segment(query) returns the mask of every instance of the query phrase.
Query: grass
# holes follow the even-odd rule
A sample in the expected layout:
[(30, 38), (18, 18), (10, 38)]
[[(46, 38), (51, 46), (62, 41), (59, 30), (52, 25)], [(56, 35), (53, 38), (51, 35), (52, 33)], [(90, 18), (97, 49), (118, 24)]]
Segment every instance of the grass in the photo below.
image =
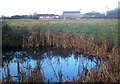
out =
[[(5, 46), (7, 46), (7, 44), (12, 45), (9, 47), (16, 46), (12, 44), (14, 44), (14, 42), (15, 38), (20, 41), (21, 42), (16, 42), (19, 43), (15, 45), (20, 46), (21, 46), (22, 41), (23, 37), (26, 37), (31, 35), (33, 31), (38, 31), (42, 30), (42, 32), (46, 32), (50, 30), (54, 31), (52, 32), (55, 33), (63, 32), (65, 33), (76, 36), (81, 36), (85, 38), (89, 37), (93, 37), (93, 38), (101, 41), (105, 40), (110, 43), (110, 42), (114, 43), (112, 42), (118, 42), (118, 23), (117, 19), (90, 19), (74, 20), (69, 21), (67, 20), (40, 20), (24, 19), (15, 19), (11, 20), (12, 19), (8, 20), (3, 20), (3, 29), (2, 27), (3, 31), (3, 38), (9, 38), (9, 39), (6, 40), (10, 40), (10, 38), (10, 37), (14, 38), (13, 40), (14, 41), (10, 43), (6, 43)], [(4, 37), (4, 32), (8, 33), (6, 34), (12, 34), (8, 36)], [(5, 40), (5, 42), (9, 42), (7, 41)], [(6, 30), (7, 29), (9, 30)], [(3, 45), (4, 47), (4, 44)]]
[[(119, 81), (120, 76), (118, 75), (120, 70), (119, 62), (120, 58), (118, 49), (120, 48), (118, 41), (118, 37), (120, 33), (119, 34), (118, 27), (118, 20), (116, 19), (91, 19), (71, 20), (72, 21), (64, 20), (41, 20), (23, 19), (15, 20), (17, 19), (13, 20), (3, 20), (2, 34), (3, 48), (10, 47), (23, 47), (28, 48), (41, 47), (51, 47), (69, 49), (74, 49), (72, 50), (76, 53), (81, 53), (85, 54), (89, 56), (95, 56), (103, 61), (100, 65), (98, 65), (96, 69), (91, 70), (88, 75), (83, 74), (82, 77), (77, 80), (73, 80), (79, 82), (79, 81), (83, 82), (87, 82), (91, 81), (98, 82), (102, 81), (103, 82), (119, 82), (120, 80)], [(105, 63), (103, 62), (107, 60), (110, 62), (106, 63)]]
[(3, 22), (7, 23), (7, 24), (13, 28), (26, 28), (30, 29), (35, 28), (39, 28), (39, 27), (46, 31), (49, 30), (53, 30), (54, 32), (58, 32), (63, 30), (64, 31), (71, 34), (75, 35), (90, 36), (96, 37), (96, 35), (101, 39), (108, 39), (117, 40), (118, 36), (117, 37), (118, 33), (118, 23), (117, 19), (89, 19), (75, 20), (71, 21), (63, 20), (39, 20), (23, 19), (18, 20), (14, 19), (16, 20), (4, 20)]

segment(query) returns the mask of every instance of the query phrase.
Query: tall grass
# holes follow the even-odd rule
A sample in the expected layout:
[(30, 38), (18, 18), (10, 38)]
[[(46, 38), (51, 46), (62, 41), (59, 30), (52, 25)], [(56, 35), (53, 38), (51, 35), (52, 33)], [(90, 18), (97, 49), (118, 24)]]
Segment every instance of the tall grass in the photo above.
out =
[[(119, 84), (120, 80), (119, 77), (120, 79), (119, 71), (120, 73), (120, 64), (119, 66), (120, 61), (118, 60), (120, 60), (120, 56), (119, 56), (117, 47), (114, 47), (112, 50), (112, 52), (108, 54), (110, 57), (109, 59), (105, 61), (105, 60), (101, 58), (101, 62), (96, 65), (97, 66), (89, 70), (85, 68), (84, 68), (82, 73), (78, 73), (78, 75), (71, 80), (69, 78), (64, 80), (62, 80), (62, 77), (64, 77), (64, 74), (62, 74), (62, 66), (60, 66), (60, 69), (58, 73), (56, 73), (55, 68), (54, 68), (52, 63), (49, 64), (53, 67), (52, 68), (54, 73), (58, 81), (58, 82), (63, 83), (70, 82), (75, 83), (79, 83), (83, 82), (81, 83), (93, 82), (110, 83), (114, 83)], [(46, 82), (52, 82), (49, 80), (47, 81), (44, 76), (44, 73), (42, 71), (41, 63), (38, 59), (38, 61), (36, 61), (36, 67), (34, 68), (30, 67), (30, 66), (29, 64), (26, 68), (22, 63), (23, 62), (18, 59), (17, 62), (18, 71), (18, 75), (16, 76), (11, 76), (10, 73), (12, 71), (10, 71), (8, 63), (6, 65), (4, 68), (8, 68), (5, 70), (7, 70), (6, 77), (3, 77), (2, 80), (3, 83), (8, 83), (15, 82), (15, 81), (11, 79), (14, 77), (18, 78), (18, 82), (21, 83), (26, 82), (24, 83), (34, 82), (39, 83), (44, 82), (48, 81)], [(23, 70), (19, 68), (20, 65), (27, 69), (28, 71), (28, 73), (27, 73)], [(59, 60), (58, 61), (59, 63)]]
[(45, 21), (37, 20), (28, 20), (22, 19), (20, 20), (3, 20), (2, 35), (3, 33), (3, 47), (10, 47), (19, 46), (19, 48), (22, 44), (23, 37), (25, 39), (31, 35), (32, 33), (37, 31), (39, 33), (41, 30), (43, 34), (44, 33), (48, 31), (54, 31), (51, 33), (59, 34), (57, 33), (63, 32), (61, 33), (66, 33), (75, 36), (80, 36), (84, 38), (92, 37), (95, 39), (93, 40), (99, 41), (99, 43), (103, 41), (104, 40), (106, 40), (108, 44), (114, 45), (115, 44), (118, 42), (118, 35), (119, 35), (118, 31), (118, 27), (117, 20), (109, 20), (105, 19), (97, 20), (78, 20), (72, 21), (56, 20), (58, 21), (52, 20)]
[[(91, 69), (90, 71), (86, 70), (84, 72), (80, 78), (79, 76), (77, 80), (73, 79), (72, 82), (114, 82), (119, 83), (120, 81), (120, 62), (119, 50), (118, 50), (120, 47), (117, 41), (118, 41), (118, 35), (119, 35), (117, 27), (118, 25), (116, 20), (91, 20), (71, 21), (61, 21), (63, 20), (57, 21), (53, 21), (55, 20), (49, 21), (27, 20), (15, 20), (9, 21), (7, 20), (3, 22), (3, 33), (2, 31), (3, 36), (2, 38), (3, 44), (3, 48), (10, 47), (21, 47), (28, 48), (45, 47), (62, 48), (67, 49), (71, 49), (76, 53), (80, 53), (85, 54), (91, 56), (95, 56), (98, 58), (100, 58), (101, 62), (95, 69)], [(34, 75), (33, 77), (37, 74), (35, 72), (35, 74), (31, 72), (32, 75)], [(59, 72), (59, 76), (61, 79), (61, 76)], [(38, 80), (37, 79), (37, 78), (34, 80), (33, 78), (33, 81)], [(70, 80), (66, 80), (68, 82), (72, 80)]]

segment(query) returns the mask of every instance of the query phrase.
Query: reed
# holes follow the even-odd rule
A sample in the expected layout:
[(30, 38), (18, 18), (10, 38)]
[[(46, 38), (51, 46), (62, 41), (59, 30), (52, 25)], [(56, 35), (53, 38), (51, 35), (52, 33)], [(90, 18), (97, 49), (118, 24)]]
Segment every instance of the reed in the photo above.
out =
[[(87, 39), (80, 36), (75, 36), (65, 33), (59, 32), (61, 33), (55, 34), (53, 33), (55, 32), (49, 31), (45, 33), (39, 32), (41, 33), (35, 32), (34, 32), (28, 37), (23, 39), (23, 42), (22, 47), (32, 48), (41, 47), (51, 47), (56, 48), (71, 49), (76, 53), (81, 53), (91, 56), (89, 55), (94, 56), (106, 59), (107, 58), (109, 58), (110, 48), (111, 46), (106, 43), (108, 42), (104, 41), (100, 43), (102, 44), (100, 44), (93, 40), (95, 39), (92, 37), (88, 37)], [(117, 44), (116, 45), (117, 47)]]
[[(80, 21), (81, 25), (77, 24), (76, 23), (78, 22), (75, 22), (76, 26), (75, 27), (72, 23), (74, 22), (63, 22), (59, 23), (56, 22), (42, 23), (42, 25), (31, 25), (31, 28), (27, 30), (26, 26), (23, 25), (13, 29), (12, 27), (5, 23), (3, 26), (3, 39), (2, 37), (3, 43), (3, 47), (7, 47), (16, 46), (16, 45), (21, 47), (28, 48), (38, 48), (42, 47), (46, 48), (48, 47), (57, 48), (70, 49), (74, 52), (77, 53), (81, 53), (90, 56), (95, 56), (95, 57), (100, 59), (101, 61), (101, 63), (97, 65), (97, 67), (90, 70), (86, 70), (86, 68), (83, 72), (83, 74), (79, 75), (81, 77), (76, 77), (71, 80), (67, 79), (62, 81), (63, 83), (66, 82), (72, 82), (76, 83), (83, 82), (110, 82), (119, 83), (120, 81), (120, 57), (119, 49), (120, 49), (119, 43), (118, 43), (115, 41), (107, 40), (103, 39), (105, 40), (98, 39), (103, 35), (104, 37), (104, 33), (108, 33), (106, 32), (102, 33), (102, 31), (97, 29), (96, 30), (97, 31), (92, 33), (96, 33), (95, 36), (90, 36), (85, 37), (82, 35), (81, 34), (83, 31), (84, 30), (84, 34), (88, 34), (88, 36), (90, 32), (85, 31), (86, 27), (85, 24), (90, 30), (91, 24), (90, 26), (91, 22), (89, 21), (85, 22), (86, 24), (85, 23), (84, 25), (84, 21)], [(31, 70), (30, 68), (29, 73), (29, 75), (26, 75), (23, 71), (20, 76), (22, 78), (18, 80), (21, 82), (27, 82), (31, 81), (34, 82), (38, 81), (40, 82), (45, 80), (42, 74), (41, 74), (39, 62), (35, 63), (39, 66), (39, 69)], [(65, 31), (60, 28), (59, 31), (60, 32), (54, 32), (53, 30), (43, 31), (41, 27), (46, 25), (50, 27), (48, 28), (55, 27), (59, 27), (58, 23), (60, 24), (64, 23), (65, 26), (61, 26), (64, 28), (66, 26), (72, 25), (72, 27), (70, 31)], [(11, 76), (8, 74), (9, 75), (5, 78), (3, 78), (3, 83), (6, 82), (11, 82)], [(75, 28), (76, 30), (78, 25), (79, 26), (84, 29), (82, 31), (74, 31)], [(77, 34), (80, 33), (80, 36), (68, 33), (72, 31), (73, 28), (73, 31), (77, 33)], [(111, 37), (109, 36), (114, 36), (112, 32), (105, 36), (109, 38)], [(61, 83), (61, 81), (62, 77), (61, 72), (61, 70), (58, 74)], [(33, 24), (37, 24), (39, 23), (31, 22), (29, 23)], [(106, 24), (102, 24), (102, 26), (109, 26)], [(100, 25), (100, 29), (102, 21), (100, 24), (97, 24), (96, 29), (98, 25), (99, 25)], [(99, 35), (95, 32), (99, 32), (100, 33)], [(8, 67), (7, 71), (10, 72)], [(95, 23), (96, 25), (97, 21), (93, 23)], [(12, 24), (10, 25), (16, 25), (14, 24), (10, 23)], [(106, 29), (106, 27), (102, 28), (105, 29)], [(84, 27), (85, 25), (85, 29), (82, 27)], [(92, 29), (89, 31), (93, 31)], [(89, 26), (88, 23), (89, 23), (90, 23)], [(54, 26), (52, 25), (55, 24)], [(116, 33), (115, 36), (117, 35)]]
[[(80, 36), (85, 38), (89, 37), (93, 37), (95, 41), (99, 44), (105, 40), (106, 40), (108, 45), (111, 45), (110, 50), (115, 46), (113, 46), (118, 40), (118, 24), (117, 20), (100, 19), (92, 20), (93, 19), (87, 20), (89, 19), (85, 20), (81, 19), (82, 20), (65, 21), (67, 20), (46, 20), (48, 21), (40, 20), (31, 20), (25, 19), (17, 20), (13, 19), (15, 20), (3, 20), (2, 23), (3, 23), (2, 26), (3, 44), (3, 48), (10, 47), (21, 47), (23, 39), (25, 39), (31, 35), (32, 33), (37, 31), (39, 33), (45, 33), (50, 30), (55, 34), (55, 35), (60, 33), (60, 32), (76, 36)], [(38, 46), (37, 44), (36, 46)]]
[[(51, 62), (51, 65), (55, 75), (60, 83), (72, 82), (73, 83), (80, 83), (95, 82), (110, 83), (108, 82), (119, 84), (120, 80), (119, 77), (120, 79), (119, 71), (120, 73), (120, 60), (119, 62), (120, 58), (120, 55), (118, 53), (118, 48), (120, 48), (116, 46), (116, 48), (115, 46), (109, 54), (108, 52), (109, 59), (105, 60), (103, 58), (99, 59), (102, 61), (96, 65), (95, 68), (93, 68), (89, 70), (84, 67), (83, 71), (82, 73), (78, 73), (78, 75), (71, 80), (68, 78), (64, 80), (62, 80), (62, 77), (64, 77), (64, 74), (62, 74), (62, 67), (61, 65), (58, 73), (56, 73), (52, 64)], [(23, 67), (24, 66), (20, 60), (19, 59), (17, 63), (18, 68), (18, 72), (19, 72), (18, 76), (13, 76), (16, 77), (17, 77), (20, 83), (26, 82), (26, 83), (30, 82), (34, 82), (38, 83), (42, 82), (46, 82), (46, 80), (44, 76), (44, 72), (43, 74), (42, 69), (41, 65), (42, 65), (39, 60), (36, 63), (36, 67), (34, 68), (29, 67), (31, 66), (25, 67), (28, 71), (30, 73), (26, 74), (26, 72), (19, 70), (20, 68), (19, 69), (20, 63)], [(2, 78), (2, 82), (5, 83), (15, 82), (11, 79), (14, 77), (9, 75), (10, 71), (8, 64), (8, 62), (4, 68), (6, 68), (7, 72), (6, 76)], [(49, 79), (48, 82), (51, 82)], [(58, 61), (59, 63), (59, 58)], [(9, 81), (8, 79), (9, 77)]]

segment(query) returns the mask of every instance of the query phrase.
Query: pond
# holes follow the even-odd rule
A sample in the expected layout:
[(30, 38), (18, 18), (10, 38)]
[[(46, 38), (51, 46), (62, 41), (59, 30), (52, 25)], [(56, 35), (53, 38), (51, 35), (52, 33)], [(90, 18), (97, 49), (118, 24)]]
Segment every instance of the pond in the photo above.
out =
[[(76, 79), (80, 76), (85, 69), (88, 70), (89, 70), (96, 67), (96, 66), (99, 62), (99, 60), (94, 57), (86, 56), (82, 54), (76, 54), (70, 50), (58, 49), (53, 49), (50, 48), (46, 49), (38, 49), (30, 50), (26, 49), (28, 50), (23, 49), (11, 50), (4, 51), (2, 55), (2, 64), (3, 66), (2, 73), (0, 71), (0, 75), (1, 74), (4, 74), (1, 76), (6, 77), (9, 75), (12, 79), (13, 81), (17, 82), (19, 81), (19, 77), (20, 73), (24, 73), (26, 76), (30, 76), (30, 71), (35, 72), (37, 75), (40, 74), (44, 81), (57, 82), (61, 80), (62, 81), (66, 80), (67, 79), (72, 80), (73, 78)], [(41, 72), (39, 73), (35, 70), (39, 70)]]

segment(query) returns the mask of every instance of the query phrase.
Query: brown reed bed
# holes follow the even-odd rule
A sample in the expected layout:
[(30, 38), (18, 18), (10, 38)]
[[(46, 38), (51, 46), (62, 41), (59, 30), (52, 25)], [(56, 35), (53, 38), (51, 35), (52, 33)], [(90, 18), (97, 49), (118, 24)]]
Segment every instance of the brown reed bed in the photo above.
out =
[[(62, 80), (62, 78), (64, 74), (62, 76), (61, 69), (59, 73), (56, 73), (53, 66), (52, 67), (52, 62), (51, 65), (53, 70), (56, 75), (58, 74), (59, 75), (58, 80), (59, 78), (59, 83), (70, 83), (68, 82), (77, 83), (89, 83), (93, 82), (98, 83), (96, 82), (105, 83), (112, 83), (119, 84), (120, 80), (120, 64), (119, 66), (120, 62), (120, 56), (119, 56), (117, 47), (114, 47), (111, 53), (107, 54), (111, 57), (109, 59), (105, 61), (102, 58), (101, 61), (96, 67), (89, 70), (85, 68), (81, 74), (77, 73), (79, 74), (71, 80), (70, 79)], [(18, 78), (20, 84), (21, 83), (30, 83), (28, 82), (42, 83), (40, 82), (45, 83), (46, 81), (44, 75), (44, 73), (42, 73), (42, 69), (41, 64), (39, 60), (36, 62), (36, 66), (35, 68), (31, 68), (30, 66), (25, 67), (28, 71), (28, 76), (25, 71), (20, 72), (19, 67), (20, 62), (21, 64), (23, 63), (19, 60), (17, 61), (18, 73), (19, 73), (18, 76), (13, 76), (17, 78)], [(9, 75), (10, 71), (8, 63), (7, 63), (6, 67), (7, 67), (8, 72), (7, 74), (6, 72), (7, 76), (5, 79), (3, 76), (2, 82), (3, 84), (8, 83), (15, 82), (12, 79), (13, 77)], [(49, 79), (47, 82), (51, 82)]]
[[(66, 80), (62, 82), (72, 82), (76, 83), (83, 82), (110, 82), (119, 83), (120, 81), (120, 56), (119, 52), (120, 46), (116, 43), (114, 43), (114, 42), (110, 44), (106, 41), (95, 40), (93, 37), (84, 38), (81, 36), (76, 36), (61, 32), (59, 33), (53, 33), (55, 32), (48, 30), (50, 31), (45, 32), (39, 31), (35, 31), (30, 34), (32, 35), (25, 36), (23, 34), (23, 39), (22, 38), (16, 38), (19, 39), (21, 43), (22, 42), (22, 45), (21, 44), (19, 45), (25, 48), (34, 48), (45, 47), (60, 48), (67, 49), (71, 49), (76, 53), (81, 53), (90, 56), (96, 56), (96, 58), (100, 58), (101, 62), (102, 63), (98, 64), (96, 68), (89, 70), (85, 70), (81, 76), (75, 78), (77, 79), (72, 78), (74, 79), (72, 80)], [(22, 80), (19, 82), (28, 82), (29, 80), (33, 82), (40, 80), (43, 82), (44, 77), (41, 76), (43, 75), (37, 75), (38, 71), (37, 72), (31, 71), (30, 70), (30, 74), (26, 76), (23, 71), (22, 75)], [(8, 80), (4, 82), (12, 82), (11, 75), (6, 78)], [(29, 79), (24, 79), (27, 77)], [(23, 40), (21, 41), (21, 39)]]
[[(69, 80), (67, 79), (61, 82), (60, 80), (60, 83), (71, 82), (75, 83), (84, 82), (101, 82), (105, 83), (106, 82), (110, 82), (119, 83), (120, 81), (120, 61), (119, 48), (120, 48), (117, 44), (115, 45), (111, 45), (109, 44), (105, 41), (101, 42), (97, 40), (93, 40), (95, 39), (91, 37), (87, 38), (84, 38), (80, 36), (76, 36), (70, 35), (66, 33), (61, 32), (56, 34), (51, 31), (46, 32), (38, 31), (40, 32), (35, 31), (37, 32), (33, 32), (30, 36), (26, 37), (23, 38), (23, 40), (22, 47), (26, 48), (30, 48), (47, 47), (57, 48), (70, 49), (74, 51), (76, 53), (81, 53), (90, 56), (96, 56), (96, 58), (100, 58), (101, 62), (101, 63), (97, 65), (97, 67), (90, 70), (87, 70), (85, 69), (82, 74), (77, 76), (78, 77), (73, 78), (73, 80)], [(45, 82), (44, 79), (44, 78), (40, 71), (41, 68), (37, 66), (38, 68), (34, 70), (29, 70), (29, 75), (26, 75), (23, 71), (21, 74), (22, 79), (19, 80), (19, 82)], [(2, 80), (5, 81), (2, 83), (11, 82), (12, 82), (12, 78), (13, 77), (9, 76), (7, 77), (6, 78), (7, 81)], [(49, 79), (48, 82), (50, 82)], [(39, 64), (38, 62), (37, 64)], [(60, 77), (61, 79), (61, 76)]]
[[(21, 22), (17, 23), (17, 24), (13, 22), (11, 25), (18, 25), (17, 27), (20, 29), (14, 28), (14, 29), (10, 26), (6, 24), (2, 27), (3, 38), (2, 39), (3, 43), (3, 47), (5, 46), (9, 47), (13, 46), (18, 47), (18, 46), (26, 48), (33, 48), (46, 47), (59, 48), (70, 49), (74, 51), (76, 53), (80, 53), (85, 54), (89, 56), (96, 56), (96, 58), (100, 58), (101, 62), (101, 63), (97, 65), (97, 67), (90, 70), (86, 70), (86, 68), (81, 75), (77, 77), (73, 78), (73, 80), (71, 80), (67, 79), (62, 82), (71, 82), (75, 83), (84, 82), (104, 82), (102, 83), (111, 82), (117, 83), (119, 84), (120, 80), (120, 52), (119, 54), (120, 46), (119, 47), (118, 43), (114, 42), (115, 41), (109, 43), (108, 41), (99, 40), (99, 37), (97, 40), (92, 37), (85, 38), (81, 36), (75, 36), (65, 33), (63, 33), (63, 31), (59, 33), (55, 33), (52, 31), (43, 32), (40, 28), (42, 25), (31, 25), (31, 28), (30, 26), (24, 26), (25, 23), (20, 25)], [(41, 69), (40, 67), (33, 70), (29, 69), (29, 75), (26, 75), (25, 72), (22, 72), (20, 76), (17, 78), (21, 77), (23, 78), (18, 81), (23, 82), (36, 82), (40, 81), (44, 82), (44, 78), (42, 75), (40, 69)], [(67, 23), (78, 23), (80, 22), (68, 22), (63, 21), (59, 22), (42, 22), (43, 25), (49, 24), (49, 25), (51, 24), (66, 23), (67, 26), (68, 24)], [(3, 83), (8, 83), (13, 82), (12, 77), (11, 77), (8, 72), (6, 79), (8, 81), (4, 81), (4, 79), (3, 78)], [(92, 21), (84, 21), (80, 23), (89, 23), (91, 24)], [(105, 26), (110, 25), (106, 23), (105, 24), (101, 24), (100, 25)], [(26, 29), (30, 27), (34, 32), (31, 33), (32, 30), (30, 30)], [(34, 24), (38, 24), (34, 22), (29, 22), (27, 23)], [(76, 33), (81, 33), (81, 31), (77, 31)], [(118, 23), (116, 22), (110, 22), (113, 23)], [(77, 27), (73, 26), (74, 29)], [(100, 23), (98, 22), (100, 21), (96, 22), (95, 23)], [(104, 23), (102, 20), (101, 23)], [(113, 31), (114, 27), (113, 26), (113, 29), (111, 28)], [(35, 32), (34, 30), (35, 28), (36, 30)], [(106, 21), (107, 22), (111, 20)], [(108, 29), (110, 28), (105, 28)], [(9, 73), (9, 68), (8, 71)], [(0, 82), (2, 81), (1, 79)], [(18, 22), (17, 20), (16, 22)], [(37, 64), (39, 64), (38, 62)], [(98, 26), (99, 24), (97, 25)]]
[[(70, 35), (69, 34), (60, 32), (59, 34), (55, 34), (51, 31), (47, 31), (49, 32), (34, 32), (28, 37), (23, 39), (22, 47), (30, 48), (43, 47), (51, 47), (56, 48), (71, 49), (76, 53), (80, 53), (85, 54), (90, 56), (94, 56), (102, 58), (108, 58), (110, 57), (109, 53), (110, 55), (110, 50), (111, 52), (113, 48), (114, 50), (114, 48), (112, 44), (111, 46), (110, 44), (108, 45), (106, 41), (101, 42), (93, 40), (95, 39), (91, 37), (87, 38), (84, 38), (80, 36), (76, 36)], [(116, 46), (117, 48), (117, 43), (116, 45), (113, 45)]]
[[(35, 68), (31, 68), (30, 65), (26, 67), (24, 66), (20, 60), (17, 60), (17, 65), (18, 75), (14, 76), (11, 76), (10, 73), (11, 72), (10, 69), (8, 62), (8, 60), (6, 66), (3, 67), (3, 70), (7, 68), (8, 72), (7, 70), (7, 73), (5, 73), (5, 78), (3, 74), (2, 77), (0, 81), (2, 84), (17, 83), (17, 82), (21, 84), (26, 83), (30, 83), (34, 82), (38, 83), (42, 82), (43, 84), (45, 82), (45, 78), (43, 74), (40, 61), (37, 61), (36, 63), (36, 67)], [(21, 63), (23, 67), (28, 70), (28, 74), (23, 70), (20, 69), (20, 65)], [(13, 78), (17, 78), (17, 81), (14, 81)]]
[[(115, 47), (109, 55), (111, 56), (108, 61), (101, 60), (101, 63), (96, 66), (96, 67), (89, 70), (85, 69), (83, 71), (80, 75), (79, 72), (76, 78), (75, 76), (71, 81), (70, 79), (62, 80), (62, 75), (61, 71), (58, 73), (59, 77), (59, 82), (57, 83), (70, 83), (70, 82), (79, 84), (80, 83), (89, 83), (93, 82), (98, 83), (96, 82), (105, 83), (112, 83), (119, 84), (120, 80), (120, 65), (119, 67), (120, 62), (120, 58), (117, 52), (118, 52), (118, 49), (116, 48)], [(30, 66), (24, 68), (28, 69), (28, 73), (29, 71), (28, 76), (25, 71), (21, 72), (20, 73), (19, 66), (20, 62), (21, 64), (23, 63), (19, 60), (17, 61), (18, 65), (17, 63), (18, 69), (18, 74), (19, 72), (18, 76), (13, 76), (17, 78), (18, 78), (20, 84), (21, 83), (27, 83), (31, 82), (40, 83), (44, 83), (46, 82), (44, 75), (43, 77), (44, 73), (42, 73), (42, 70), (40, 61), (37, 61), (36, 63), (36, 67), (34, 68), (28, 67)], [(7, 76), (7, 77), (2, 79), (2, 83), (4, 84), (14, 82), (12, 79), (13, 77), (9, 75), (10, 71), (8, 63), (6, 66), (8, 71)], [(51, 63), (51, 65), (54, 72), (54, 67), (52, 65)], [(48, 82), (50, 82), (50, 80), (46, 81)], [(56, 72), (53, 73), (57, 74)]]
[(80, 36), (75, 36), (60, 32), (59, 34), (53, 34), (53, 32), (51, 31), (47, 31), (49, 32), (43, 33), (33, 32), (31, 36), (23, 40), (23, 47), (31, 48), (38, 47), (48, 47), (58, 48), (71, 49), (76, 53), (81, 53), (90, 56), (96, 56), (96, 58), (100, 58), (101, 62), (102, 63), (98, 64), (97, 68), (93, 69), (92, 69), (86, 73), (86, 71), (83, 73), (81, 77), (76, 80), (75, 79), (71, 80), (65, 80), (64, 82), (97, 82), (110, 82), (119, 83), (120, 81), (120, 61), (119, 48), (118, 44), (113, 43), (116, 45), (109, 44), (105, 41), (102, 42), (95, 40), (91, 37), (87, 38), (87, 39)]

